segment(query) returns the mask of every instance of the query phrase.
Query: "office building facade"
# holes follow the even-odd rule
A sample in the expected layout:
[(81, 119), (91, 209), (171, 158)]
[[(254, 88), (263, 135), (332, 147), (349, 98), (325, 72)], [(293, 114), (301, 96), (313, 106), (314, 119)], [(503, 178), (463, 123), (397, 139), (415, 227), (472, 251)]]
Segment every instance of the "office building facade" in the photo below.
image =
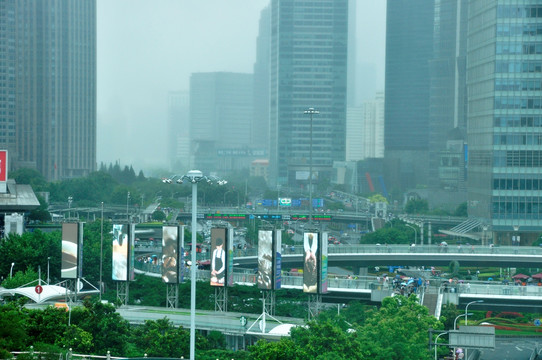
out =
[(469, 1), (469, 35), (467, 59), (467, 81), (469, 94), (468, 123), (469, 166), (468, 171), (468, 216), (480, 218), (496, 235), (497, 243), (510, 244), (513, 236), (528, 235), (531, 231), (539, 233), (542, 223), (542, 9), (541, 1), (527, 0), (510, 1), (498, 0)]
[[(302, 187), (308, 185), (309, 173), (312, 164), (314, 180), (323, 177), (331, 179), (334, 161), (345, 161), (346, 106), (347, 88), (348, 0), (318, 0), (310, 2), (295, 0), (285, 1), (271, 0), (271, 35), (270, 112), (270, 183), (275, 184)], [(310, 107), (320, 112), (312, 117), (304, 112)]]
[(386, 159), (399, 159), (401, 174), (401, 182), (391, 185), (403, 191), (426, 183), (429, 172), (428, 160), (429, 142), (430, 76), (430, 70), (429, 65), (434, 56), (433, 51), (434, 18), (435, 2), (423, 0), (388, 0), (387, 5), (386, 32), (385, 123), (384, 138)]
[(15, 2), (16, 10), (15, 34), (16, 38), (16, 152), (14, 156), (16, 167), (31, 167), (37, 169), (47, 180), (59, 180), (87, 175), (96, 169), (96, 4), (95, 0), (83, 1), (24, 0)]
[(192, 166), (207, 173), (218, 172), (226, 174), (233, 170), (248, 169), (252, 160), (262, 157), (262, 150), (252, 148), (253, 104), (253, 74), (222, 72), (212, 72), (210, 73), (192, 73), (190, 80), (190, 131), (192, 158)]

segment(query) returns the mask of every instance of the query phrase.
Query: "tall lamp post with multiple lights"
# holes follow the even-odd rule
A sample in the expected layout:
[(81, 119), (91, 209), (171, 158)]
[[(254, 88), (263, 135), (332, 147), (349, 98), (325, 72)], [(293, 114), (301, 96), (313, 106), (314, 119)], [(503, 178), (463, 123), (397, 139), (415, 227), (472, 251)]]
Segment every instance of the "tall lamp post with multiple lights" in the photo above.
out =
[(227, 181), (204, 176), (200, 170), (191, 170), (186, 175), (178, 176), (161, 180), (165, 183), (171, 184), (176, 177), (177, 184), (182, 184), (185, 180), (190, 182), (192, 185), (192, 234), (191, 239), (192, 243), (191, 250), (191, 291), (190, 330), (190, 359), (195, 360), (195, 319), (196, 287), (196, 273), (197, 269), (196, 260), (197, 228), (197, 184), (202, 181), (206, 181), (208, 183), (212, 183), (213, 180), (217, 180), (218, 185), (225, 185)]
[(310, 116), (310, 135), (309, 140), (310, 138), (309, 149), (309, 225), (312, 225), (312, 212), (313, 208), (312, 199), (312, 179), (313, 165), (312, 154), (313, 132), (313, 114), (319, 114), (319, 111), (313, 108), (309, 108), (303, 112)]

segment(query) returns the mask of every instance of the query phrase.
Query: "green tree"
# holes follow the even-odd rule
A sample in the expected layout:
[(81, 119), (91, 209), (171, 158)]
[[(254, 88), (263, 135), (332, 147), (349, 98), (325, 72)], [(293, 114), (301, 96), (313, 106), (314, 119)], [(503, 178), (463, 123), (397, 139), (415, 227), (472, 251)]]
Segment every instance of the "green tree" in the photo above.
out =
[(468, 215), (468, 211), (467, 202), (463, 202), (455, 210), (453, 215), (459, 217), (467, 217)]
[(364, 359), (385, 360), (421, 359), (432, 359), (427, 347), (427, 332), (429, 328), (441, 329), (442, 325), (436, 318), (428, 314), (428, 309), (418, 303), (415, 294), (407, 298), (403, 296), (388, 297), (383, 300), (381, 308), (374, 315), (367, 319), (364, 325), (358, 330), (362, 347), (361, 353)]
[(154, 211), (152, 215), (152, 219), (156, 221), (162, 221), (166, 220), (166, 216), (164, 212), (160, 210), (156, 210), (158, 211)]
[(39, 200), (40, 206), (36, 209), (32, 210), (28, 216), (29, 220), (33, 220), (42, 222), (46, 222), (50, 220), (51, 220), (51, 216), (47, 209), (48, 209), (48, 205), (43, 197), (38, 194), (37, 196), (38, 202)]
[(27, 338), (27, 334), (24, 325), (25, 318), (19, 306), (15, 303), (9, 303), (9, 304), (0, 306), (0, 349), (7, 351), (13, 351), (23, 349), (25, 346), (25, 339)]
[(177, 328), (166, 318), (154, 321), (150, 320), (146, 320), (143, 326), (135, 329), (133, 338), (138, 348), (149, 356), (154, 357), (161, 357), (180, 358), (189, 354), (189, 332), (182, 328)]
[(405, 206), (405, 212), (409, 214), (424, 214), (428, 212), (429, 208), (427, 200), (423, 199), (412, 199), (408, 200)]

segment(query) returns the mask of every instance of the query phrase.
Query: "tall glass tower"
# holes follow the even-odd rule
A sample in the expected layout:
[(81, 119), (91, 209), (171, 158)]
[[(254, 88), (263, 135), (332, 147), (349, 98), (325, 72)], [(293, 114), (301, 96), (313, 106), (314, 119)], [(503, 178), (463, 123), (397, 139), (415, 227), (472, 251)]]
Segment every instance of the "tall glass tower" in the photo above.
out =
[[(345, 151), (347, 76), (348, 0), (317, 0), (309, 2), (298, 0), (272, 0), (271, 5), (270, 125), (270, 183), (294, 186), (306, 186), (311, 165), (313, 170), (313, 179), (330, 178), (333, 168), (333, 161), (345, 161)], [(317, 109), (320, 113), (311, 117), (303, 112), (309, 108)]]
[(17, 148), (16, 161), (19, 167), (35, 167), (47, 180), (57, 180), (87, 175), (96, 169), (96, 0), (82, 1), (27, 0), (15, 1), (16, 11), (16, 80), (17, 84), (16, 103), (16, 128)]
[(497, 243), (510, 244), (519, 236), (528, 243), (530, 236), (537, 237), (542, 225), (542, 3), (537, 0), (516, 0), (512, 2), (504, 0), (481, 0), (469, 2), (469, 35), (467, 55), (468, 113), (468, 135), (469, 157), (468, 177), (469, 215), (483, 219), (495, 234)]

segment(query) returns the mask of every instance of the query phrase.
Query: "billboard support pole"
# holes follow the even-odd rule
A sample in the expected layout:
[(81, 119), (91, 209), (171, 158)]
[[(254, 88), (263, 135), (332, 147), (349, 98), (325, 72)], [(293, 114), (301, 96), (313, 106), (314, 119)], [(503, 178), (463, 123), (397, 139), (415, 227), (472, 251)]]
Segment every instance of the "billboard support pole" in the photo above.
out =
[[(283, 323), (267, 312), (270, 308), (274, 313), (274, 301), (275, 295), (273, 290), (267, 291), (263, 290), (262, 293), (262, 313), (251, 325), (247, 330), (246, 334), (258, 334), (262, 333), (262, 334), (266, 333), (266, 324), (267, 316), (281, 324)], [(258, 324), (260, 331), (258, 332), (251, 332), (252, 328), (257, 324)], [(272, 304), (268, 305), (268, 303), (269, 302)]]
[(223, 287), (215, 287), (215, 311), (218, 312), (227, 312), (227, 287), (225, 286)]
[(309, 294), (308, 297), (308, 318), (309, 322), (310, 320), (318, 315), (320, 311), (322, 302), (321, 299), (321, 294)]
[(128, 305), (129, 286), (129, 282), (127, 281), (120, 281), (118, 282), (117, 283), (117, 299), (119, 303), (124, 305)]
[(166, 295), (167, 296), (166, 300), (167, 308), (177, 308), (178, 300), (178, 284), (167, 284)]

